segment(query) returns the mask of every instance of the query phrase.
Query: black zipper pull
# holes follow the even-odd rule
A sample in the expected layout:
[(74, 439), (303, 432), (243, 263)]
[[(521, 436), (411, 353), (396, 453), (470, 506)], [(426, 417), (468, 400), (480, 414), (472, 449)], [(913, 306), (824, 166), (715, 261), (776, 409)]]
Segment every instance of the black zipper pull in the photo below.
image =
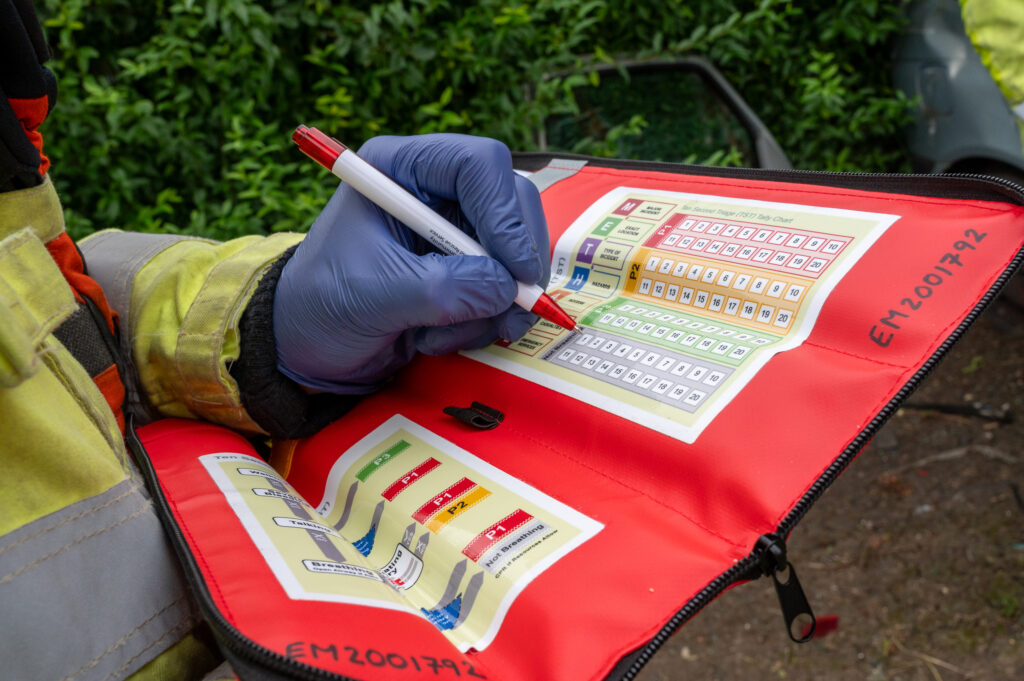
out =
[(816, 620), (792, 564), (787, 561), (785, 541), (778, 534), (770, 533), (760, 537), (755, 545), (755, 553), (759, 555), (759, 562), (762, 573), (772, 578), (786, 625), (788, 635), (794, 642), (803, 643), (813, 638), (816, 625)]

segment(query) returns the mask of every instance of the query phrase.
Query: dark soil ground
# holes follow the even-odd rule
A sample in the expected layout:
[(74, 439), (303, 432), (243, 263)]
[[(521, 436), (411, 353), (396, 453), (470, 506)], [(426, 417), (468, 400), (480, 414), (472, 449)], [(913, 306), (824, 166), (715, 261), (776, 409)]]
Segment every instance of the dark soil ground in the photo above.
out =
[[(824, 623), (838, 617), (838, 629), (802, 645), (789, 641), (772, 583), (765, 578), (727, 591), (675, 634), (641, 672), (641, 681), (774, 679), (848, 681), (1024, 680), (1024, 455), (1024, 310), (1015, 294), (998, 299), (918, 390), (791, 533), (788, 552), (817, 617)], [(931, 403), (976, 408), (993, 416), (1006, 412), (1014, 419), (1012, 423), (909, 406)]]

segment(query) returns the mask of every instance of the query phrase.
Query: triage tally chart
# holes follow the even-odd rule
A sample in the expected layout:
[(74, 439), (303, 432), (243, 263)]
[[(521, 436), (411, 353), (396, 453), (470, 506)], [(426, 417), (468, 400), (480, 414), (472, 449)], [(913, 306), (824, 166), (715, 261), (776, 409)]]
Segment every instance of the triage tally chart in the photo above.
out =
[[(541, 153), (516, 157), (538, 187), (554, 250), (550, 296), (586, 330), (581, 336), (541, 320), (522, 339), (460, 354), (418, 357), (377, 391), (310, 437), (274, 441), (265, 462), (244, 435), (210, 423), (168, 418), (129, 431), (128, 439), (200, 608), (239, 678), (281, 681), (487, 678), (496, 681), (630, 681), (679, 628), (732, 586), (767, 575), (778, 594), (785, 637), (804, 641), (814, 636), (813, 609), (798, 580), (799, 557), (784, 544), (796, 526), (1024, 263), (1024, 188), (982, 178), (818, 173), (711, 168), (597, 159), (552, 159)], [(495, 417), (485, 424), (463, 413), (477, 411)]]
[(550, 388), (690, 444), (775, 354), (797, 347), (807, 338), (827, 297), (852, 266), (900, 216), (832, 208), (619, 187), (592, 204), (561, 236), (554, 251), (550, 295), (586, 329), (583, 335), (571, 334), (543, 319), (517, 342), (501, 342), (466, 355)]

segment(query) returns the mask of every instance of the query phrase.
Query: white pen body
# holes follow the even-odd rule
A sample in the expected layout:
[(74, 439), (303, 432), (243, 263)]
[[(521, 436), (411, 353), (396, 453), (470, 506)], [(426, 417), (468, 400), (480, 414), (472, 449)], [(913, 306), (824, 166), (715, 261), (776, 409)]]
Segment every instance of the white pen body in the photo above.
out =
[[(405, 189), (361, 158), (347, 147), (337, 158), (331, 169), (332, 173), (348, 184), (354, 189), (425, 239), (439, 250), (447, 254), (490, 256), (481, 245), (419, 200)], [(539, 285), (527, 285), (517, 281), (518, 292), (514, 302), (527, 310), (531, 310), (544, 291)]]
[(546, 292), (538, 285), (528, 285), (521, 282), (517, 281), (517, 294), (514, 300), (515, 303), (528, 311), (532, 311), (539, 298)]
[(331, 170), (335, 175), (446, 254), (489, 255), (481, 245), (431, 209), (394, 181), (365, 161), (347, 147), (338, 157)]

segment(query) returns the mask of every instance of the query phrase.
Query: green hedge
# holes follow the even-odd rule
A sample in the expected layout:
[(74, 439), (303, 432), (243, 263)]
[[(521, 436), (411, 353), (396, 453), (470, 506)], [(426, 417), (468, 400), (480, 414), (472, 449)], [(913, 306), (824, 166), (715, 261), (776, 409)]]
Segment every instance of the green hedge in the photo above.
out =
[[(715, 62), (770, 127), (796, 167), (829, 170), (904, 171), (907, 167), (899, 130), (906, 121), (906, 103), (889, 85), (888, 45), (901, 28), (899, 6), (863, 0), (739, 3), (717, 0), (696, 3), (679, 0), (412, 0), (388, 2), (331, 2), (324, 0), (45, 0), (40, 3), (60, 85), (59, 105), (44, 130), (73, 236), (111, 225), (147, 231), (176, 231), (219, 238), (278, 230), (305, 230), (335, 186), (334, 180), (299, 154), (290, 141), (290, 131), (300, 122), (315, 125), (355, 146), (374, 135), (450, 131), (495, 136), (519, 151), (534, 148), (533, 132), (549, 113), (572, 110), (571, 87), (588, 82), (582, 68), (592, 61), (702, 53)], [(568, 72), (566, 78), (544, 79), (551, 72)]]

